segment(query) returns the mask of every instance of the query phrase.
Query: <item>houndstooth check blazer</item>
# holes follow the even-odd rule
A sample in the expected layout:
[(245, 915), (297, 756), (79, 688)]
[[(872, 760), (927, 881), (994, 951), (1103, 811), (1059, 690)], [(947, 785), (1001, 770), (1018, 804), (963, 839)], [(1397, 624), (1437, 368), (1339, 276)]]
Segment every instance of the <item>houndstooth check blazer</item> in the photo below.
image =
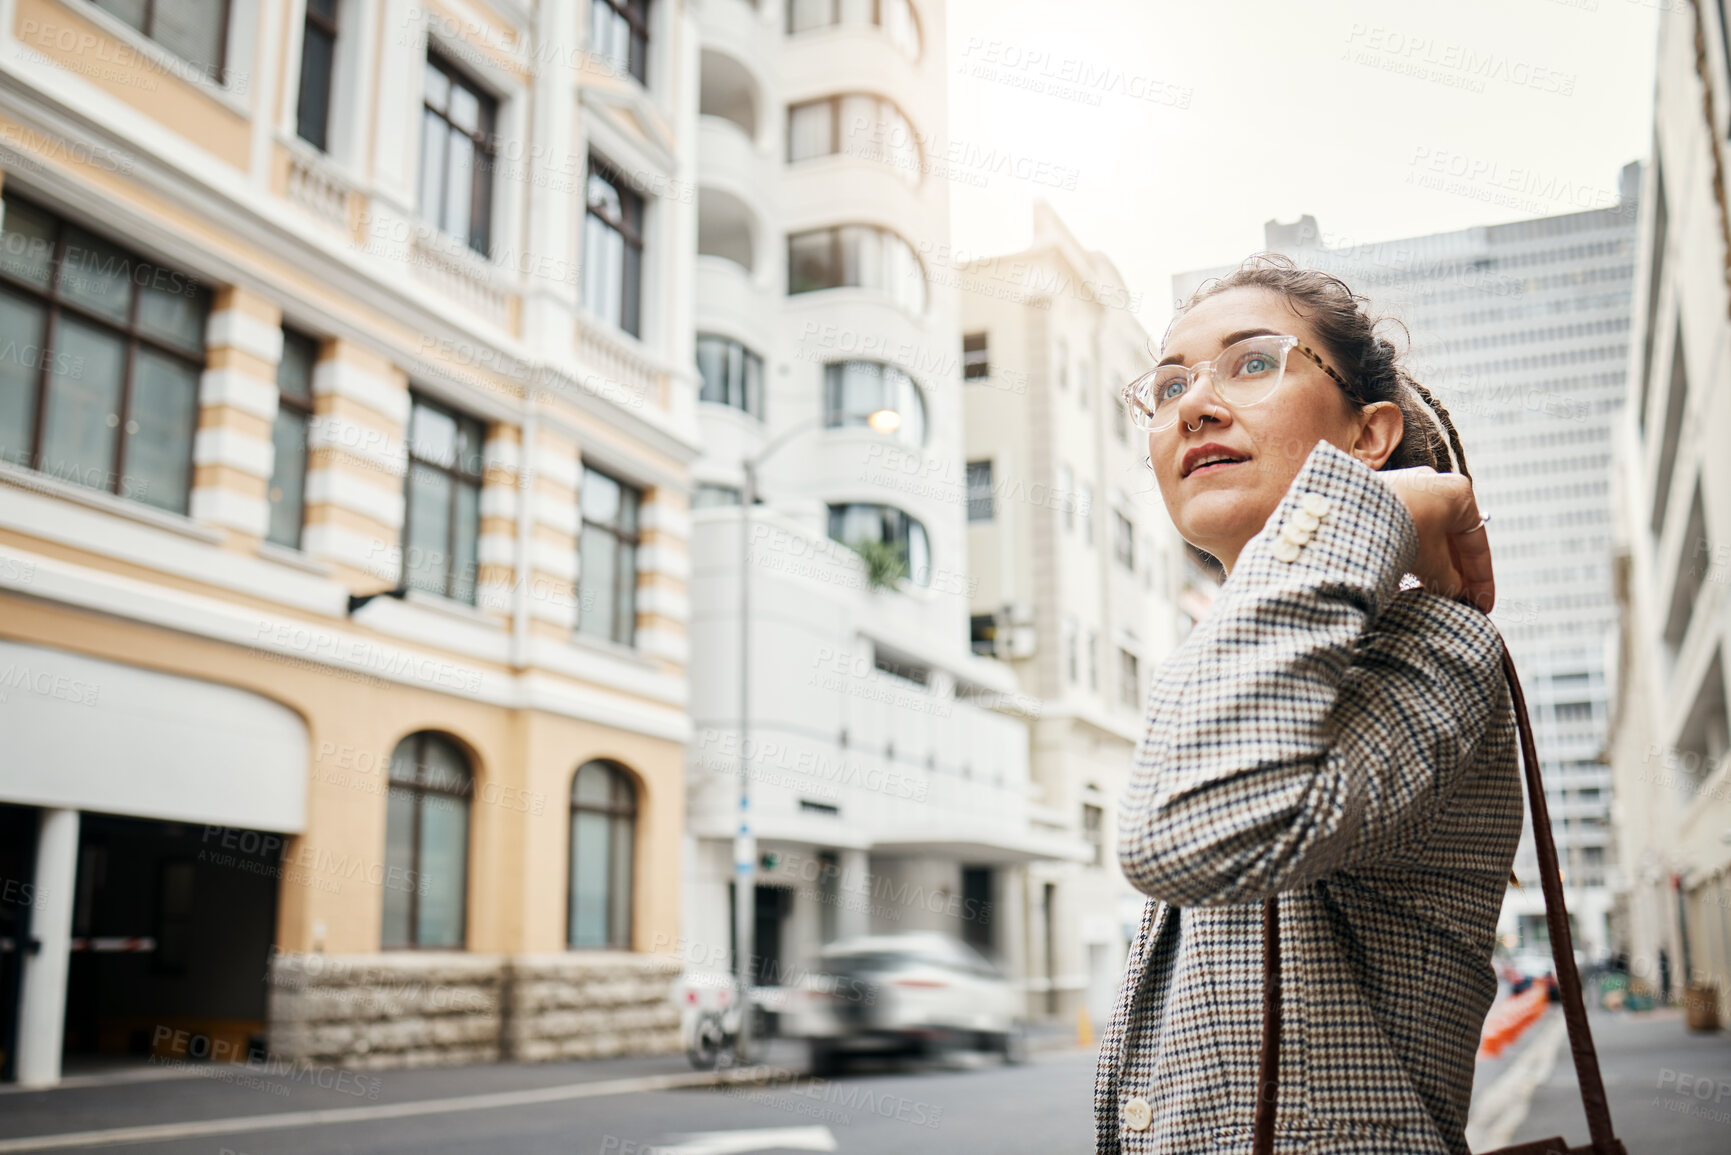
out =
[(1182, 1155), (1250, 1150), (1261, 1024), (1263, 898), (1278, 894), (1283, 972), (1277, 1151), (1318, 1155), (1467, 1155), (1463, 1133), (1480, 1030), (1496, 989), (1490, 958), (1498, 915), (1523, 821), (1515, 724), (1496, 631), (1478, 610), (1401, 583), (1416, 555), (1416, 530), (1404, 505), (1371, 468), (1325, 441), (1315, 447), (1263, 530), (1247, 545), (1209, 614), (1154, 675), (1144, 735), (1119, 813), (1119, 857), (1127, 878), (1150, 898), (1100, 1054), (1095, 1095), (1098, 1153)]

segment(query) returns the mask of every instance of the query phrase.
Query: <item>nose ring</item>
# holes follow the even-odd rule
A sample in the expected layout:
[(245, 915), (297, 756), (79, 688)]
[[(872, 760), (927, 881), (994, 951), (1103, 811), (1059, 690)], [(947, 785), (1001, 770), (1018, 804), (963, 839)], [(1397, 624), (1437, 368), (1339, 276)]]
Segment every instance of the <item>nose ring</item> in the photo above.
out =
[(1197, 424), (1193, 427), (1186, 423), (1185, 426), (1188, 432), (1199, 432), (1202, 426), (1200, 419)]

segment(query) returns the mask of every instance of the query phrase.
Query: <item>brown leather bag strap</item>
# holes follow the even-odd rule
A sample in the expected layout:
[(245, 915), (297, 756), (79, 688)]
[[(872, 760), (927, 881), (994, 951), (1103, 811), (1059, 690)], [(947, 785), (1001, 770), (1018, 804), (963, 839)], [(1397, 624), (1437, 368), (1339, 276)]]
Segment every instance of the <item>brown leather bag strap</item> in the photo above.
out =
[(1514, 663), (1505, 642), (1502, 661), (1516, 715), (1530, 813), (1555, 970), (1592, 1148), (1609, 1152), (1618, 1149), (1582, 993), (1542, 776), (1526, 704)]
[[(1576, 1149), (1603, 1155), (1619, 1155), (1625, 1150), (1614, 1134), (1603, 1082), (1587, 1018), (1578, 970), (1575, 962), (1558, 861), (1548, 815), (1541, 770), (1526, 704), (1514, 663), (1505, 642), (1501, 658), (1517, 723), (1525, 782), (1556, 973), (1579, 1086), (1589, 1128), (1590, 1146)], [(1258, 1073), (1258, 1098), (1253, 1127), (1253, 1155), (1273, 1155), (1280, 1032), (1280, 965), (1277, 897), (1264, 902), (1264, 967), (1265, 989), (1262, 1036)], [(1555, 1140), (1534, 1145), (1537, 1150), (1550, 1150)]]
[(1278, 1092), (1278, 1069), (1281, 1022), (1280, 1002), (1281, 994), (1280, 941), (1278, 897), (1271, 897), (1264, 901), (1264, 976), (1263, 1028), (1258, 1073), (1258, 1096), (1253, 1123), (1254, 1151), (1272, 1155)]

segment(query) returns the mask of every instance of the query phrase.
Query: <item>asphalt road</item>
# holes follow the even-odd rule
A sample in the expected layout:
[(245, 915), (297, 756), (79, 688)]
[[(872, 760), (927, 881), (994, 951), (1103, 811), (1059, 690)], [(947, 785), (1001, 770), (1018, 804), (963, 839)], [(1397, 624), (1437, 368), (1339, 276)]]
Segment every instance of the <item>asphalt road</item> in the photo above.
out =
[[(301, 1083), (278, 1095), (279, 1079), (248, 1087), (194, 1077), (0, 1097), (0, 1150), (147, 1152), (169, 1155), (471, 1155), (731, 1155), (736, 1152), (839, 1151), (854, 1155), (915, 1155), (973, 1150), (1015, 1155), (1082, 1155), (1093, 1150), (1091, 1115), (1093, 1051), (1041, 1053), (1019, 1067), (967, 1056), (950, 1063), (887, 1063), (823, 1082), (800, 1078), (721, 1088), (641, 1089), (647, 1082), (694, 1077), (663, 1060), (642, 1062), (640, 1073), (608, 1063), (608, 1077), (585, 1088), (572, 1068), (596, 1069), (598, 1064), (519, 1065), (382, 1073), (378, 1097)], [(169, 1127), (171, 1134), (138, 1132), (135, 1142), (111, 1129), (141, 1126)], [(72, 1142), (70, 1133), (109, 1130), (102, 1144)], [(45, 1148), (27, 1136), (67, 1135), (66, 1145)], [(294, 1114), (292, 1125), (270, 1126), (271, 1116)], [(246, 1128), (256, 1118), (267, 1127)]]
[[(0, 1093), (0, 1155), (37, 1150), (165, 1153), (171, 1155), (739, 1155), (833, 1150), (851, 1155), (915, 1155), (977, 1151), (1003, 1155), (1084, 1155), (1092, 1151), (1091, 1092), (1095, 1058), (1091, 1049), (1038, 1052), (1025, 1065), (1005, 1066), (993, 1058), (963, 1056), (951, 1061), (887, 1062), (828, 1081), (790, 1078), (724, 1087), (692, 1086), (700, 1078), (676, 1056), (586, 1063), (522, 1064), (375, 1072), (256, 1073), (243, 1068), (138, 1069), (132, 1078), (77, 1081), (57, 1091)], [(1724, 1155), (1731, 1150), (1731, 1033), (1689, 1035), (1675, 1010), (1638, 1015), (1594, 1013), (1592, 1019), (1614, 1121), (1630, 1151), (1683, 1155)], [(1586, 1134), (1567, 1043), (1547, 1018), (1510, 1055), (1477, 1071), (1475, 1109), (1494, 1098), (1505, 1074), (1527, 1072), (1529, 1092), (1501, 1100), (1519, 1103), (1518, 1124), (1499, 1143), (1562, 1135), (1580, 1145)], [(1535, 1061), (1547, 1045), (1555, 1062)]]

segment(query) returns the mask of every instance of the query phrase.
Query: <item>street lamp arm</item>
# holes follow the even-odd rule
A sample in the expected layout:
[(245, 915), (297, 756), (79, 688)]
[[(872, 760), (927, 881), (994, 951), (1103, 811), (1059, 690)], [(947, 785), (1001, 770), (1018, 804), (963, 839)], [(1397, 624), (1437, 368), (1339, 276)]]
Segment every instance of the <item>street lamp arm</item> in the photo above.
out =
[(813, 429), (821, 427), (825, 421), (825, 417), (819, 416), (803, 420), (781, 431), (754, 454), (744, 459), (742, 464), (748, 473), (755, 471), (763, 462), (797, 436)]

